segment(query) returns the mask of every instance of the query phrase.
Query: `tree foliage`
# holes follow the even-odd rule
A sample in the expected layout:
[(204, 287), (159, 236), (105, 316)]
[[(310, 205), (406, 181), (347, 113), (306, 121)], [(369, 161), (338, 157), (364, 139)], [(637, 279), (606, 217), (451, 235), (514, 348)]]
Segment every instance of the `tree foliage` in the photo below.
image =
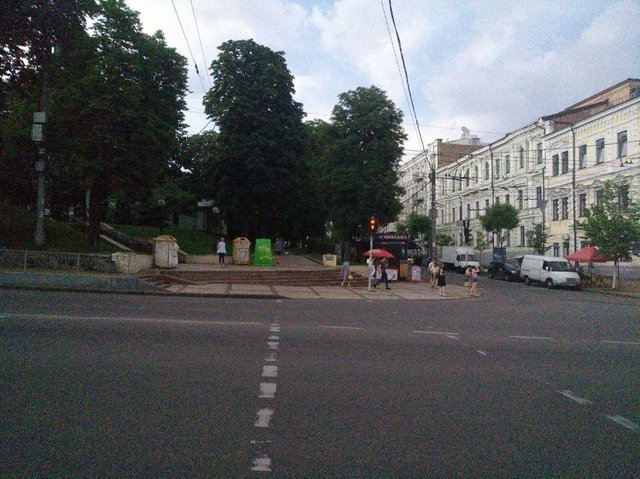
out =
[(302, 235), (294, 229), (304, 223), (305, 198), (304, 191), (309, 172), (302, 160), (304, 144), (303, 112), (301, 104), (293, 100), (294, 89), (293, 78), (287, 67), (283, 52), (276, 52), (251, 40), (227, 41), (219, 47), (220, 53), (211, 66), (214, 85), (206, 94), (204, 102), (206, 112), (218, 127), (217, 156), (212, 172), (216, 193), (232, 232), (250, 237), (279, 235), (293, 237)]
[(549, 248), (548, 244), (549, 234), (547, 233), (543, 224), (539, 223), (534, 225), (533, 231), (533, 235), (531, 239), (531, 246), (534, 250), (534, 251), (540, 255), (544, 255), (544, 254)]
[(595, 204), (586, 209), (586, 220), (579, 224), (585, 236), (593, 245), (598, 247), (600, 253), (614, 260), (614, 275), (612, 287), (616, 288), (619, 281), (619, 261), (630, 257), (631, 243), (640, 239), (640, 206), (629, 201), (629, 188), (628, 184), (614, 185), (611, 181), (607, 181), (604, 186), (600, 204)]
[(414, 238), (422, 238), (425, 242), (429, 242), (431, 237), (431, 233), (432, 221), (430, 217), (423, 215), (415, 213), (411, 213), (407, 219), (407, 227), (409, 235)]
[(346, 239), (367, 234), (368, 220), (374, 213), (382, 226), (393, 221), (402, 209), (399, 199), (402, 190), (398, 185), (398, 166), (406, 136), (402, 127), (402, 113), (381, 89), (372, 86), (368, 88), (361, 87), (341, 94), (338, 103), (333, 110), (330, 123), (323, 132), (326, 146), (318, 161), (321, 177), (323, 200), (327, 207), (328, 218), (337, 237)]
[(489, 242), (488, 244), (486, 233), (482, 230), (477, 230), (475, 234), (475, 248), (481, 252), (485, 250), (489, 247)]
[[(65, 207), (75, 203), (89, 192), (90, 204), (89, 217), (95, 242), (98, 223), (105, 215), (107, 198), (115, 194), (149, 196), (166, 175), (170, 158), (176, 150), (183, 127), (183, 114), (187, 84), (186, 59), (167, 45), (161, 32), (151, 35), (143, 34), (137, 12), (130, 10), (122, 0), (80, 1), (59, 2), (55, 1), (29, 0), (25, 2), (9, 2), (33, 13), (34, 20), (26, 24), (35, 40), (11, 51), (24, 53), (22, 59), (8, 58), (13, 72), (7, 83), (8, 98), (12, 108), (3, 120), (17, 123), (15, 138), (11, 139), (10, 159), (32, 157), (33, 146), (26, 140), (31, 124), (30, 115), (20, 114), (16, 116), (14, 112), (37, 111), (40, 96), (46, 79), (48, 109), (44, 146), (48, 156), (49, 204)], [(48, 16), (45, 25), (61, 25), (62, 34), (46, 36), (41, 20), (35, 21), (40, 6)], [(89, 12), (94, 16), (91, 31), (84, 24)], [(49, 55), (53, 42), (62, 39), (54, 54)], [(23, 64), (35, 61), (32, 71)], [(24, 168), (32, 169), (28, 162), (23, 162)]]
[(479, 218), (482, 226), (485, 231), (490, 232), (496, 235), (500, 248), (503, 244), (505, 231), (511, 230), (518, 226), (519, 222), (519, 212), (514, 206), (504, 203), (497, 203), (487, 209), (484, 215)]

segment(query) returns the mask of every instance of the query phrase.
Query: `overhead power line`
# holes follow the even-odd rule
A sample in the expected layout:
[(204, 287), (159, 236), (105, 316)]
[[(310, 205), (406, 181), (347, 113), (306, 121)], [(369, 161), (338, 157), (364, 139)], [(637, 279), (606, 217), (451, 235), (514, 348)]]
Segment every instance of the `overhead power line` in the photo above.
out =
[[(206, 70), (208, 73), (208, 66), (209, 64), (205, 56), (201, 37), (198, 24), (196, 15), (193, 3), (193, 0), (191, 0), (191, 5), (192, 11), (197, 33), (201, 51), (204, 64)], [(210, 76), (207, 72), (206, 76), (209, 87), (212, 87)]]
[(189, 52), (192, 60), (194, 64), (195, 70), (200, 81), (204, 93), (206, 94), (207, 90), (204, 84), (204, 82), (198, 68), (197, 63), (192, 52), (189, 42), (184, 29), (179, 15), (175, 5), (174, 0), (171, 0), (173, 7), (186, 43)]

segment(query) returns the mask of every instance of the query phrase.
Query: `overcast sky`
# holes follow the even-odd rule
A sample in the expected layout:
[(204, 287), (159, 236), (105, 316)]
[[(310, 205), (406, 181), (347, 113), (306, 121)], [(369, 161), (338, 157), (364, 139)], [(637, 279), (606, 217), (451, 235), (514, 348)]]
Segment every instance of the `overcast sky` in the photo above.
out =
[[(492, 141), (545, 115), (554, 113), (625, 79), (640, 77), (640, 0), (515, 0), (493, 1), (471, 0), (392, 0), (393, 11), (401, 41), (418, 120), (425, 145), (438, 138), (453, 140), (460, 137), (463, 125), (484, 141)], [(405, 126), (409, 139), (405, 145), (405, 159), (417, 155), (420, 145), (396, 59), (400, 60), (387, 0), (174, 0), (177, 16), (171, 0), (127, 0), (128, 5), (139, 12), (145, 32), (163, 31), (169, 44), (189, 59), (189, 93), (186, 117), (189, 133), (198, 133), (208, 122), (202, 103), (204, 88), (209, 88), (208, 66), (218, 53), (217, 46), (228, 40), (251, 39), (274, 50), (284, 52), (289, 69), (295, 78), (296, 100), (302, 103), (308, 118), (328, 119), (340, 93), (360, 87), (375, 85), (384, 90), (405, 114)], [(198, 77), (177, 17), (181, 20), (203, 82)], [(395, 51), (387, 28), (387, 22), (392, 33)]]

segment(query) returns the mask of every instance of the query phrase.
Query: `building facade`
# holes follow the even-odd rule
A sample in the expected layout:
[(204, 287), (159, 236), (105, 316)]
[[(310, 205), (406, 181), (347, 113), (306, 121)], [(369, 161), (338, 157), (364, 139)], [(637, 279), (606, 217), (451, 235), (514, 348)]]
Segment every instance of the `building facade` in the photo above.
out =
[[(427, 213), (433, 205), (437, 211), (437, 232), (449, 235), (458, 246), (464, 244), (468, 238), (475, 247), (478, 232), (482, 230), (479, 219), (491, 205), (501, 202), (512, 204), (519, 210), (520, 225), (505, 235), (504, 247), (513, 249), (528, 248), (535, 224), (543, 223), (549, 236), (549, 255), (565, 256), (587, 244), (582, 234), (578, 223), (585, 220), (585, 209), (598, 201), (606, 180), (629, 185), (629, 200), (640, 202), (640, 80), (628, 79), (556, 114), (543, 117), (490, 144), (478, 147), (447, 163), (439, 162), (434, 142), (427, 153), (415, 158), (411, 168), (423, 163), (421, 212)], [(431, 160), (436, 163), (435, 206), (431, 200), (432, 182), (426, 182)], [(465, 227), (471, 231), (472, 238), (465, 237)]]

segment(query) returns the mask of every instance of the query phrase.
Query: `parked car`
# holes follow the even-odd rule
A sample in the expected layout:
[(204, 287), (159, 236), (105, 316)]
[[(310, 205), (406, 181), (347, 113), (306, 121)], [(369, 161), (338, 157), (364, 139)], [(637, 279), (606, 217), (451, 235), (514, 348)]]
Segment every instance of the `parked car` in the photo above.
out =
[(488, 266), (487, 274), (489, 278), (503, 279), (507, 281), (516, 281), (520, 279), (520, 273), (519, 268), (514, 264), (509, 262), (493, 261)]

